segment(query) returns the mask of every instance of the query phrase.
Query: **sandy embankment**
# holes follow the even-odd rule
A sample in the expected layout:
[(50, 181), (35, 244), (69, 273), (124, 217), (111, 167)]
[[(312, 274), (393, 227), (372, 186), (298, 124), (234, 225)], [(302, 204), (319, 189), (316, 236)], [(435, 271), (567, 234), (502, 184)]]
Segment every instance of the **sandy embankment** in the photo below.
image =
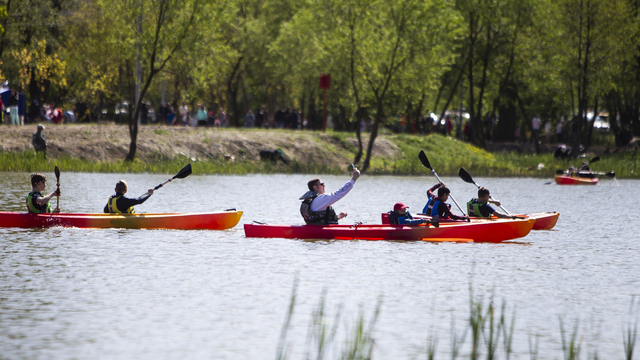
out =
[[(317, 164), (330, 165), (349, 164), (353, 157), (346, 147), (357, 149), (357, 141), (354, 136), (346, 145), (339, 140), (325, 133), (305, 131), (242, 129), (191, 128), (150, 125), (140, 127), (138, 136), (136, 157), (141, 160), (148, 160), (160, 158), (172, 159), (179, 157), (204, 160), (212, 158), (222, 159), (225, 155), (232, 156), (237, 160), (259, 161), (259, 151), (281, 149), (287, 159), (303, 162), (312, 161)], [(70, 125), (44, 125), (48, 148), (48, 156), (55, 158), (65, 155), (95, 161), (114, 161), (124, 159), (128, 152), (130, 141), (127, 125), (99, 124), (90, 124), (86, 125), (72, 124)], [(29, 125), (16, 127), (4, 125), (0, 126), (0, 150), (10, 152), (32, 151), (31, 138), (36, 129), (36, 125)], [(400, 149), (384, 137), (378, 137), (374, 145), (375, 156), (394, 157)]]

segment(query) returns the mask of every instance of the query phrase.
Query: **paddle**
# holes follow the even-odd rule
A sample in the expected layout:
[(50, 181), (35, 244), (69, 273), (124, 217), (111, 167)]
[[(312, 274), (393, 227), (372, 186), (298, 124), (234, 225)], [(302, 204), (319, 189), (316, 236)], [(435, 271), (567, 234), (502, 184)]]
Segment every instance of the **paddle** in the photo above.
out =
[[(60, 171), (57, 165), (55, 165), (54, 174), (55, 172), (56, 180), (56, 184), (57, 188), (56, 192), (58, 193), (60, 189)], [(57, 196), (57, 199), (56, 208), (54, 211), (54, 212), (58, 212), (60, 211), (59, 206), (59, 196)]]
[(181, 179), (185, 178), (191, 174), (192, 172), (191, 164), (189, 164), (184, 167), (174, 176), (165, 182), (155, 187), (154, 190), (157, 190), (174, 179)]
[[(429, 161), (426, 155), (422, 149), (419, 154), (419, 158), (422, 164), (426, 167), (430, 169), (438, 181), (442, 183), (442, 182), (435, 171), (431, 166)], [(458, 204), (454, 198), (450, 193), (450, 196), (453, 201), (461, 212), (462, 212), (465, 217), (467, 215), (466, 214), (461, 208)], [(466, 220), (470, 221), (469, 219)]]
[[(463, 168), (461, 167), (458, 174), (460, 178), (464, 181), (468, 183), (472, 183), (473, 184), (479, 189), (481, 188), (472, 178), (470, 174)], [(509, 215), (513, 215), (501, 205), (499, 207), (505, 212)], [(490, 195), (488, 199), (493, 200), (493, 199)]]

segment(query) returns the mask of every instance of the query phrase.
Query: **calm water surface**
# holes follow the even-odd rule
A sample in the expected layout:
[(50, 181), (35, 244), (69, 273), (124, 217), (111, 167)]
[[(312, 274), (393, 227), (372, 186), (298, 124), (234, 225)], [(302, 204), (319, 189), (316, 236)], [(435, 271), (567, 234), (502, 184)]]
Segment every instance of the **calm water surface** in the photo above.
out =
[[(424, 356), (428, 335), (437, 333), (439, 358), (447, 359), (452, 328), (461, 336), (469, 313), (469, 286), (472, 282), (475, 296), (506, 303), (510, 317), (515, 312), (514, 358), (529, 359), (528, 336), (539, 338), (540, 359), (562, 359), (559, 319), (563, 319), (569, 332), (576, 320), (583, 337), (583, 354), (596, 352), (604, 359), (623, 359), (622, 327), (639, 317), (637, 298), (634, 310), (629, 311), (634, 297), (640, 294), (639, 217), (640, 180), (603, 181), (595, 187), (548, 186), (543, 179), (475, 178), (512, 212), (558, 211), (562, 214), (554, 231), (536, 231), (515, 243), (491, 244), (424, 243), (420, 242), (314, 241), (245, 238), (242, 225), (253, 220), (270, 223), (301, 223), (297, 198), (305, 192), (308, 176), (289, 175), (221, 176), (192, 176), (168, 184), (138, 208), (137, 212), (201, 212), (235, 208), (245, 211), (239, 225), (227, 231), (178, 231), (105, 229), (0, 229), (0, 359), (274, 359), (296, 275), (299, 281), (296, 306), (289, 336), (292, 358), (305, 358), (307, 331), (311, 315), (325, 290), (330, 315), (343, 305), (335, 348), (341, 348), (361, 309), (368, 319), (382, 296), (381, 314), (375, 332), (375, 359), (410, 359)], [(398, 177), (362, 176), (351, 193), (334, 207), (350, 214), (342, 223), (379, 223), (381, 214), (399, 200), (418, 213), (426, 201), (425, 190), (435, 183), (434, 176)], [(167, 179), (167, 175), (78, 174), (62, 172), (62, 209), (69, 212), (101, 212), (116, 182), (124, 177), (130, 184), (129, 195), (136, 196)], [(23, 211), (25, 195), (30, 191), (29, 174), (0, 173), (0, 207), (6, 211)], [(443, 178), (460, 204), (474, 196), (475, 187), (455, 178)], [(349, 176), (323, 176), (328, 190), (337, 190)]]

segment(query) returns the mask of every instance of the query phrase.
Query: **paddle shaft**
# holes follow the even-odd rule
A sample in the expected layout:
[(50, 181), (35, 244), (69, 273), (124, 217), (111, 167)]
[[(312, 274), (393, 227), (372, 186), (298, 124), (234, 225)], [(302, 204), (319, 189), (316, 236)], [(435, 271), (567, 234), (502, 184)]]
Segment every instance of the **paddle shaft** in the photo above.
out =
[[(501, 205), (498, 206), (503, 210), (503, 211), (509, 215), (513, 215), (510, 212)], [(474, 181), (473, 184), (477, 186), (478, 189), (482, 188)], [(493, 196), (489, 195), (489, 199), (493, 201), (496, 201), (491, 197)]]
[[(56, 192), (59, 192), (60, 188), (60, 172), (58, 167), (56, 164), (55, 168), (56, 182), (57, 180), (56, 187), (57, 187)], [(59, 196), (57, 196), (56, 199), (56, 210), (59, 210)]]
[[(465, 211), (463, 211), (461, 207), (459, 205), (451, 193), (449, 195), (450, 197), (458, 208), (463, 214), (465, 216), (467, 216)], [(442, 182), (433, 168), (431, 168), (431, 170), (434, 175), (439, 182), (442, 183)]]
[(184, 178), (188, 176), (192, 173), (191, 164), (188, 164), (179, 171), (179, 173), (163, 183), (160, 184), (154, 188), (154, 191), (157, 190), (166, 184), (177, 178), (181, 178), (180, 179)]

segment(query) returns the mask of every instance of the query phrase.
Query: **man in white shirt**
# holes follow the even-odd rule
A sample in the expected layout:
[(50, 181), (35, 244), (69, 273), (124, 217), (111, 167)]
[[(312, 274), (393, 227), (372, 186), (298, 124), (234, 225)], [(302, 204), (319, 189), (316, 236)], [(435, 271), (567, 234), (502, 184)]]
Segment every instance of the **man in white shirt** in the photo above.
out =
[(357, 168), (353, 167), (353, 173), (352, 177), (344, 186), (334, 193), (326, 194), (324, 182), (318, 178), (313, 179), (308, 182), (309, 191), (302, 196), (299, 200), (303, 200), (300, 209), (301, 214), (308, 225), (316, 225), (337, 224), (339, 219), (346, 217), (347, 213), (342, 212), (337, 216), (331, 205), (343, 198), (353, 187), (356, 180), (360, 177), (360, 172)]

